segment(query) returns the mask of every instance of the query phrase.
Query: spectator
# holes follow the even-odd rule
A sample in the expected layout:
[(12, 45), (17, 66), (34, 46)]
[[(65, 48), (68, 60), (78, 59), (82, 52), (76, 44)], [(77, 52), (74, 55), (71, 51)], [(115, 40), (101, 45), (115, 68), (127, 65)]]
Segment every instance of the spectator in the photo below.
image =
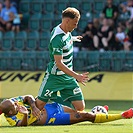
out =
[[(1, 0), (0, 3), (0, 15), (3, 7), (3, 4)], [(4, 28), (3, 30), (2, 26), (0, 22), (0, 31), (4, 31)], [(1, 19), (0, 18), (0, 20), (1, 20)]]
[(132, 0), (128, 0), (127, 3), (127, 5), (123, 4), (120, 5), (120, 7), (121, 7), (123, 12), (129, 11), (130, 13), (130, 17), (128, 21), (127, 20), (128, 23), (132, 22), (133, 24), (133, 1)]
[(115, 39), (117, 43), (116, 46), (119, 50), (123, 47), (124, 43), (127, 39), (126, 40), (126, 35), (124, 31), (123, 31), (121, 27), (117, 27), (117, 32), (115, 36)]
[(98, 18), (94, 18), (93, 21), (93, 25), (96, 29), (100, 29), (99, 28), (100, 23)]
[[(126, 11), (126, 8), (122, 8), (121, 10), (122, 5), (121, 7), (122, 4), (123, 5), (123, 3), (121, 4), (120, 3), (120, 10), (119, 21), (124, 22), (124, 23), (128, 20), (130, 19), (130, 13), (127, 9)], [(124, 3), (124, 7), (125, 5)], [(127, 5), (126, 4), (126, 6), (127, 6)]]
[(127, 34), (126, 39), (124, 43), (124, 50), (129, 51), (133, 48), (133, 24), (131, 23), (127, 23), (127, 32), (126, 36)]
[(20, 0), (9, 0), (11, 1), (11, 5), (16, 7), (18, 11), (19, 7)]
[(93, 50), (97, 50), (98, 48), (98, 37), (96, 36), (97, 34), (97, 29), (93, 26), (93, 22), (92, 21), (88, 22), (88, 23), (83, 32), (82, 37), (83, 37), (81, 42), (82, 44), (83, 49), (89, 50), (87, 49)]
[(122, 28), (123, 31), (127, 30), (126, 29), (126, 23), (124, 22), (120, 22), (122, 21), (118, 22), (117, 26)]
[(109, 50), (109, 49), (113, 50), (114, 45), (113, 47), (115, 41), (114, 38), (113, 28), (110, 26), (109, 25), (108, 19), (104, 18), (102, 26), (99, 28), (98, 33), (99, 34), (97, 34), (100, 40), (100, 41), (102, 44), (101, 48), (104, 48), (104, 50)]
[(9, 15), (10, 13), (11, 12), (15, 14), (17, 13), (17, 11), (15, 7), (13, 6), (11, 6), (10, 0), (5, 0), (5, 7), (2, 9), (1, 14), (0, 22), (2, 26), (4, 29), (5, 30), (11, 30), (12, 26), (13, 20), (11, 20)]
[(115, 22), (116, 22), (118, 15), (118, 8), (113, 4), (113, 0), (107, 0), (107, 5), (104, 7), (103, 12), (103, 17), (109, 19), (113, 19), (114, 21)]
[(11, 12), (10, 13), (9, 15), (11, 20), (13, 20), (12, 32), (13, 31), (19, 32), (20, 30), (20, 25), (21, 21), (20, 20), (20, 16), (17, 14), (15, 14)]

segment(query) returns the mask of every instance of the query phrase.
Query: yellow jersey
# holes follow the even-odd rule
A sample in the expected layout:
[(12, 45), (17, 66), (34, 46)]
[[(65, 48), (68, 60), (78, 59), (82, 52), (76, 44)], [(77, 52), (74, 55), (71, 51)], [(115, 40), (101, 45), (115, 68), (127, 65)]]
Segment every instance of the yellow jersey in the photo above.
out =
[[(29, 113), (28, 114), (28, 125), (29, 125), (36, 121), (37, 120), (36, 117), (35, 117), (32, 115), (32, 111), (30, 105), (29, 105), (26, 103), (24, 103), (23, 98), (24, 97), (18, 96), (20, 97), (15, 97), (10, 99), (15, 102), (16, 100), (18, 103), (18, 104), (26, 107)], [(18, 122), (22, 120), (24, 115), (18, 112), (16, 115), (12, 116), (6, 116), (5, 114), (5, 117), (8, 123), (12, 126), (16, 126)]]

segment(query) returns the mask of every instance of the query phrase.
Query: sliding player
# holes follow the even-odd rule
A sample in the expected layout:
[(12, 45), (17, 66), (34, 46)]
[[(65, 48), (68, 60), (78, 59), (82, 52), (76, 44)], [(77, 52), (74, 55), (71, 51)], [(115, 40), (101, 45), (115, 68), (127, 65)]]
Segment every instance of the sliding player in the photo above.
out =
[(23, 126), (34, 125), (32, 126), (39, 125), (68, 125), (77, 123), (85, 121), (89, 121), (93, 123), (100, 123), (113, 121), (121, 119), (130, 118), (132, 118), (133, 116), (133, 110), (132, 108), (120, 114), (103, 114), (105, 113), (98, 114), (94, 114), (91, 112), (79, 112), (68, 107), (57, 103), (53, 103), (49, 104), (47, 103), (41, 111), (36, 107), (34, 97), (30, 95), (25, 95), (27, 96), (21, 96), (9, 99), (7, 99), (0, 103), (0, 113), (4, 113), (4, 115), (11, 126)]

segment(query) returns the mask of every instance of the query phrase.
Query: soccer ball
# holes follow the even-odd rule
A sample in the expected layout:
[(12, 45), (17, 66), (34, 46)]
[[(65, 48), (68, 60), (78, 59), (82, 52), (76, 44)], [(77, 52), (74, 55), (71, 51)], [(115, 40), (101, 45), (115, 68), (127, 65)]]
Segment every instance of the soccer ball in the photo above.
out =
[(108, 106), (103, 106), (105, 107), (101, 106), (98, 105), (98, 106), (93, 107), (91, 111), (92, 113), (97, 114), (101, 113), (108, 114)]

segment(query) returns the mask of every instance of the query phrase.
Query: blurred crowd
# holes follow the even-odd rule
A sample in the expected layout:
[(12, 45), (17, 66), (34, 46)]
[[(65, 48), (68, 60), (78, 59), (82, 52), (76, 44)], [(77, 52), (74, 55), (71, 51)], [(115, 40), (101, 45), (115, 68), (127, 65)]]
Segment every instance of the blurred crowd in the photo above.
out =
[[(120, 5), (115, 5), (115, 1), (111, 0), (106, 0), (106, 4), (102, 11), (102, 12), (98, 18), (93, 18), (88, 20), (87, 26), (83, 29), (82, 34), (83, 37), (79, 49), (82, 50), (98, 50), (102, 52), (103, 51), (112, 50), (123, 50), (128, 51), (133, 50), (133, 0), (125, 0), (125, 2), (122, 2), (118, 4)], [(21, 23), (22, 15), (18, 13), (19, 9), (19, 1), (21, 0), (0, 0), (0, 31), (4, 32), (9, 31), (19, 32)], [(82, 12), (81, 15), (82, 17)]]
[(118, 6), (115, 5), (113, 0), (106, 0), (106, 4), (99, 18), (94, 18), (91, 20), (89, 20), (87, 25), (83, 31), (82, 34), (83, 38), (81, 42), (82, 44), (80, 48), (82, 50), (98, 50), (102, 52), (103, 51), (112, 50), (123, 50), (128, 51), (133, 50), (133, 0), (128, 0), (119, 4)]
[(4, 31), (3, 32), (12, 30), (13, 31), (18, 32), (20, 31), (21, 15), (18, 14), (18, 12), (19, 0), (0, 0), (0, 31)]

